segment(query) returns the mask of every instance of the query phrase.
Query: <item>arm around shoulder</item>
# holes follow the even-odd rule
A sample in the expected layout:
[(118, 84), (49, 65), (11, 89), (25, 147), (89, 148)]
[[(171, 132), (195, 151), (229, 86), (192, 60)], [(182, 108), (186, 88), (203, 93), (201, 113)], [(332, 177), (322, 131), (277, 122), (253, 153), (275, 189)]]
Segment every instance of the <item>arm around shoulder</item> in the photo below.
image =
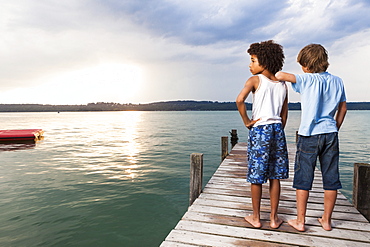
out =
[(278, 80), (283, 81), (287, 81), (292, 83), (296, 83), (296, 79), (295, 75), (290, 73), (280, 71), (276, 73), (275, 76)]

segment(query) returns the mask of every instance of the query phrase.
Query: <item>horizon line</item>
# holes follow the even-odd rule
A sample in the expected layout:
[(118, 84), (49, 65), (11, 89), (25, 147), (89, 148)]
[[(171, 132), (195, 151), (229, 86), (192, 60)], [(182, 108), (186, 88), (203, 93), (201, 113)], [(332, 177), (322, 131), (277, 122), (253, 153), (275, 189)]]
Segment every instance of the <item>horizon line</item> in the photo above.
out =
[[(75, 105), (79, 105), (100, 104), (109, 104), (130, 105), (136, 105), (160, 103), (181, 102), (200, 102), (221, 103), (237, 103), (234, 101), (227, 101), (207, 100), (165, 100), (161, 101), (155, 101), (147, 103), (128, 103), (108, 102), (93, 102), (77, 104), (78, 103), (70, 104), (60, 104), (40, 103), (0, 103), (0, 105), (52, 105), (56, 106), (61, 105), (70, 105), (70, 106)], [(347, 101), (347, 103), (370, 103), (370, 101)], [(290, 103), (294, 103), (292, 104), (298, 103), (302, 103), (299, 101), (296, 101), (292, 102), (287, 102)], [(244, 102), (247, 104), (252, 104), (252, 102)]]

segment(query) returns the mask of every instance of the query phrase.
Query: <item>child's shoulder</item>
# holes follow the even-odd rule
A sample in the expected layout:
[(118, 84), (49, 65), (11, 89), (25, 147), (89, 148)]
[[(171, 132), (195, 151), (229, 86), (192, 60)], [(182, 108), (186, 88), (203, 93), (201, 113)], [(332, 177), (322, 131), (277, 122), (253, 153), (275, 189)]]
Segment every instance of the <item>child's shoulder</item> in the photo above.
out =
[(320, 73), (314, 73), (308, 72), (310, 73), (296, 74), (295, 75), (296, 79), (297, 77), (297, 81), (311, 81), (320, 80), (320, 78), (324, 78), (330, 76), (332, 76), (326, 72)]
[(260, 80), (259, 75), (255, 75), (251, 76), (248, 80), (248, 82), (255, 83), (259, 82)]
[(328, 72), (326, 72), (327, 75), (333, 78), (338, 80), (342, 80), (341, 77), (340, 77), (336, 75), (334, 75)]
[(332, 83), (337, 83), (338, 85), (343, 84), (343, 80), (338, 76), (332, 74), (328, 72), (323, 72), (319, 73), (312, 73), (298, 74), (296, 75), (297, 83), (301, 85), (305, 85), (305, 87), (309, 87), (317, 84), (318, 83), (329, 85)]
[(317, 73), (306, 73), (302, 75), (301, 76), (315, 80), (315, 79), (328, 80), (340, 80), (342, 79), (338, 76), (332, 74), (326, 71), (325, 72)]
[(258, 88), (260, 80), (258, 75), (253, 75), (255, 76), (251, 76), (246, 82), (246, 86), (248, 86), (254, 89), (252, 89), (253, 93), (255, 89), (256, 90)]
[(261, 75), (258, 74), (256, 75), (254, 75), (249, 78), (249, 79), (254, 80), (259, 80), (259, 76)]

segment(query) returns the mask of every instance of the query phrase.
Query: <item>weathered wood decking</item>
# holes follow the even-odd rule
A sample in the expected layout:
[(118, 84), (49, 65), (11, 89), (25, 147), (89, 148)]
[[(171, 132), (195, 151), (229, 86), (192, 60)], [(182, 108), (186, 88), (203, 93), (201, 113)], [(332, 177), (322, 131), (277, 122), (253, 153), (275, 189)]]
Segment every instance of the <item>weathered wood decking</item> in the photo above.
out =
[(321, 182), (321, 176), (319, 170), (315, 177), (314, 187), (310, 194), (309, 202), (307, 207), (306, 232), (301, 233), (289, 226), (286, 221), (296, 217), (295, 196), (295, 191), (292, 187), (294, 157), (295, 147), (289, 145), (290, 173), (290, 178), (281, 182), (282, 187), (279, 210), (279, 216), (285, 221), (279, 229), (273, 229), (269, 227), (269, 215), (270, 211), (268, 189), (268, 184), (264, 185), (261, 206), (263, 225), (261, 229), (254, 229), (242, 218), (252, 212), (250, 185), (246, 180), (246, 143), (238, 143), (223, 162), (205, 187), (201, 195), (189, 208), (177, 225), (162, 243), (160, 247), (175, 246), (260, 246), (356, 246), (370, 246), (370, 223), (352, 205), (343, 195), (339, 193), (333, 216), (333, 231), (324, 231), (317, 220), (323, 213), (323, 192)]

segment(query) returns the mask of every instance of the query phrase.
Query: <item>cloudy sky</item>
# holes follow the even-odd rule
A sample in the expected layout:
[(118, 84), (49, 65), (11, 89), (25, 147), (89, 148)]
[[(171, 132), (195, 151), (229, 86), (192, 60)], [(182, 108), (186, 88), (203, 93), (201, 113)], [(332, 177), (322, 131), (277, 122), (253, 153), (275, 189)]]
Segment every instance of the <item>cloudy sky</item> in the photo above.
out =
[[(347, 92), (347, 101), (370, 101), (368, 75), (370, 60), (370, 2), (366, 0), (292, 0), (286, 1), (264, 0), (64, 0), (0, 0), (0, 103), (83, 104), (94, 102), (137, 103), (176, 100), (234, 101), (245, 82), (251, 75), (248, 68), (249, 58), (245, 51), (251, 43), (272, 39), (284, 46), (286, 61), (283, 70), (298, 73), (302, 72), (296, 61), (296, 55), (302, 47), (310, 43), (319, 43), (325, 46), (329, 52), (330, 72), (343, 78)], [(289, 86), (289, 102), (297, 102), (300, 98)]]

